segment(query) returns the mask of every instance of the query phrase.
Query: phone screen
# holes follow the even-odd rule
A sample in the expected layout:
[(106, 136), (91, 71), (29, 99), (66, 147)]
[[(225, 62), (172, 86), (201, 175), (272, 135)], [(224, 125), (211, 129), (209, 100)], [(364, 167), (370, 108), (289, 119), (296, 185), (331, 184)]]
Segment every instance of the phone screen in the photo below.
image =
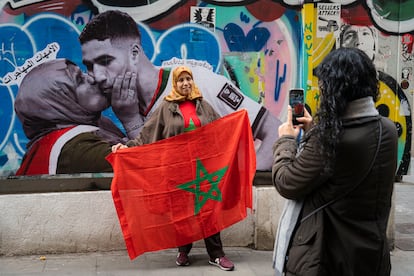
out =
[(304, 115), (304, 93), (303, 89), (291, 89), (289, 92), (289, 103), (292, 109), (292, 114), (293, 124), (298, 124), (296, 118), (305, 116)]

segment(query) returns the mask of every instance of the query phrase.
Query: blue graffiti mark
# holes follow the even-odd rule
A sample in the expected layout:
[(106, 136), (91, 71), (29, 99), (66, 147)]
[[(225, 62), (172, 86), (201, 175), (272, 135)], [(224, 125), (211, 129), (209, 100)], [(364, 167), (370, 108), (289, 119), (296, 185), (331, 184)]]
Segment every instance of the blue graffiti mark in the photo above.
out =
[(153, 60), (155, 56), (155, 45), (156, 43), (154, 37), (151, 32), (151, 31), (146, 25), (139, 23), (137, 23), (141, 36), (141, 44), (145, 54), (148, 58), (149, 60), (153, 61)]
[(82, 64), (82, 59), (80, 43), (78, 41), (78, 37), (80, 32), (73, 23), (64, 17), (57, 15), (41, 15), (32, 18), (31, 20), (26, 23), (25, 27), (27, 31), (33, 34), (33, 39), (38, 50), (39, 49), (44, 49), (49, 43), (55, 42), (59, 44), (60, 48), (56, 58), (66, 58), (78, 64)]
[(182, 59), (194, 59), (206, 61), (213, 67), (213, 71), (217, 71), (220, 64), (220, 60), (221, 52), (219, 43), (214, 33), (206, 28), (192, 24), (182, 24), (167, 31), (160, 36), (157, 42), (157, 55), (153, 63), (158, 66), (164, 62), (170, 60), (174, 57)]
[(261, 21), (256, 22), (255, 24), (253, 24), (252, 28), (255, 28), (262, 23), (264, 22)]
[(10, 136), (15, 119), (14, 106), (14, 97), (13, 92), (11, 88), (7, 86), (0, 86), (0, 120), (1, 124), (0, 131), (0, 149), (2, 149), (6, 144)]
[(242, 12), (240, 14), (240, 19), (242, 22), (249, 23), (250, 21), (250, 20), (249, 16), (248, 16)]
[(9, 72), (13, 72), (17, 67), (23, 65), (27, 58), (32, 57), (34, 52), (32, 43), (27, 33), (19, 28), (21, 26), (13, 25), (0, 25), (0, 76), (1, 78)]
[(0, 167), (4, 166), (7, 162), (8, 160), (8, 158), (6, 154), (2, 153), (0, 153)]
[(85, 6), (81, 5), (79, 6), (77, 6), (70, 16), (70, 21), (74, 23), (76, 25), (81, 29), (83, 29), (83, 28), (86, 24), (88, 22), (92, 19), (93, 15), (93, 12)]
[(286, 76), (287, 67), (285, 63), (283, 66), (283, 75), (279, 77), (279, 72), (280, 62), (281, 61), (277, 60), (276, 69), (276, 75), (275, 79), (276, 81), (275, 85), (274, 100), (277, 102), (279, 99), (281, 87), (284, 82), (285, 82)]
[(230, 51), (239, 51), (243, 52), (252, 51), (260, 51), (266, 44), (270, 36), (269, 30), (265, 28), (259, 27), (251, 29), (246, 37), (241, 27), (234, 23), (230, 23), (225, 26), (223, 33), (226, 42)]

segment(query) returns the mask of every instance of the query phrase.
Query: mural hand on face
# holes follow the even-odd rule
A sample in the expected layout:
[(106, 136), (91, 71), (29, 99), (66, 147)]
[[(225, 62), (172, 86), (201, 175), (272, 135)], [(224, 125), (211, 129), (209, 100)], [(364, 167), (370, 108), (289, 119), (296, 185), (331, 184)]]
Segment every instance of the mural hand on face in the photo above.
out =
[(111, 98), (111, 103), (112, 109), (124, 127), (127, 133), (128, 137), (135, 138), (139, 133), (139, 128), (142, 124), (142, 122), (136, 121), (136, 114), (139, 114), (139, 103), (136, 86), (136, 80), (137, 78), (136, 73), (126, 72), (124, 76), (119, 76), (115, 79), (111, 95), (107, 95)]

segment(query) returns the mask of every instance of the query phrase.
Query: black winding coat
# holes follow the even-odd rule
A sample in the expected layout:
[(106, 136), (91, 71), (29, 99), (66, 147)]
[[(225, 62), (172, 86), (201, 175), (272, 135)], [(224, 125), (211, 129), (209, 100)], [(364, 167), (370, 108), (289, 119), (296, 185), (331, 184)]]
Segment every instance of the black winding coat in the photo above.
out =
[[(272, 170), (273, 183), (280, 194), (285, 198), (305, 201), (287, 252), (286, 275), (353, 275), (357, 276), (378, 275), (389, 275), (391, 267), (386, 232), (397, 163), (397, 131), (395, 125), (389, 119), (378, 116), (370, 116), (344, 121), (344, 134), (337, 150), (337, 156), (333, 176), (321, 177), (324, 161), (316, 152), (318, 145), (316, 137), (309, 135), (302, 151), (296, 157), (298, 144), (293, 137), (284, 136), (274, 143), (274, 162)], [(382, 125), (382, 138), (380, 150), (371, 171), (362, 183), (348, 195), (313, 215), (301, 224), (300, 220), (315, 209), (347, 192), (362, 179), (372, 160), (376, 150), (379, 133), (378, 119)]]

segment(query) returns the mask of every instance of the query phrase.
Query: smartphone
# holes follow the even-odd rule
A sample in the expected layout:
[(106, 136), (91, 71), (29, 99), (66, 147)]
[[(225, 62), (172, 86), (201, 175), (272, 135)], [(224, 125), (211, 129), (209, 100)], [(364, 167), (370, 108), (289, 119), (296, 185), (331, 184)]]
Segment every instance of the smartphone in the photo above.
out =
[(300, 88), (294, 88), (289, 91), (289, 105), (291, 106), (292, 110), (292, 116), (293, 124), (296, 125), (300, 123), (296, 120), (296, 118), (305, 116), (304, 115), (304, 90)]

